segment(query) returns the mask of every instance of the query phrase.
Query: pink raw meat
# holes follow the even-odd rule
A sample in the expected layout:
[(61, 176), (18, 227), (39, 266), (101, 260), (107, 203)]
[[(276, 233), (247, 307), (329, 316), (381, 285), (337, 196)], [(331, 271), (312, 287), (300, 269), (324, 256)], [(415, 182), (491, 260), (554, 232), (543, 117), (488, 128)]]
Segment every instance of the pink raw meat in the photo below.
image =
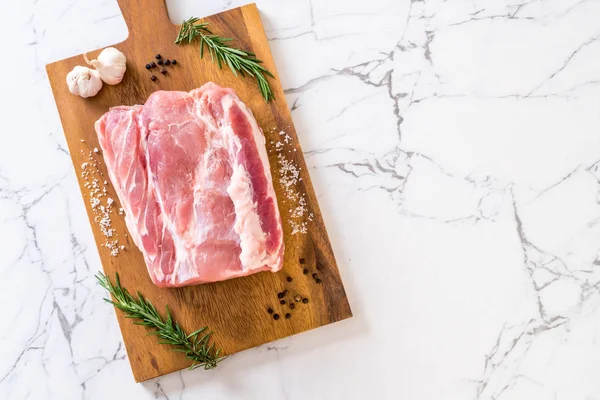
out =
[(267, 270), (275, 272), (282, 268), (284, 244), (281, 220), (273, 187), (264, 137), (251, 112), (231, 90), (209, 83), (188, 93), (176, 91), (159, 91), (152, 94), (144, 105), (113, 107), (97, 121), (95, 126), (110, 178), (126, 214), (125, 220), (132, 239), (143, 253), (151, 279), (159, 287), (173, 287), (225, 280)]

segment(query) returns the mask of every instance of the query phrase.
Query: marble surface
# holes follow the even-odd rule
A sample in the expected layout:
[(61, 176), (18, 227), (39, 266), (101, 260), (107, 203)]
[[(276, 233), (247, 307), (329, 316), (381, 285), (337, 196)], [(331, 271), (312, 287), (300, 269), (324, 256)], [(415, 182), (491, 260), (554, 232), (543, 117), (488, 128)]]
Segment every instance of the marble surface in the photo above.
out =
[[(44, 68), (48, 62), (122, 40), (128, 35), (115, 0), (26, 0), (0, 3), (0, 35), (3, 45), (0, 81), (4, 146), (0, 146), (0, 305), (0, 399), (253, 399), (572, 400), (600, 400), (600, 72), (600, 0), (293, 0), (262, 0), (258, 2), (354, 312), (355, 318), (238, 354), (213, 371), (178, 372), (140, 384), (134, 384), (113, 310), (102, 303), (103, 291), (92, 278), (100, 265)], [(173, 21), (241, 5), (240, 1), (169, 0), (168, 4)]]

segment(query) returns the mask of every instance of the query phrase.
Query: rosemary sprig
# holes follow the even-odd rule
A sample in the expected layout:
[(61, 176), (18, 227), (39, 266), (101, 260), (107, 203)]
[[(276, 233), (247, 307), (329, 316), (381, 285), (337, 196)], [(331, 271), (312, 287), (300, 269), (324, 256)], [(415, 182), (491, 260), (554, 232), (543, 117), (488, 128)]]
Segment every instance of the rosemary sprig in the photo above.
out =
[(121, 286), (118, 274), (116, 274), (116, 283), (114, 284), (102, 273), (97, 273), (96, 278), (101, 286), (108, 290), (115, 300), (103, 299), (124, 312), (127, 318), (135, 319), (134, 324), (156, 329), (148, 334), (158, 336), (161, 340), (158, 344), (167, 344), (175, 347), (174, 351), (183, 352), (192, 362), (190, 370), (202, 367), (206, 370), (216, 368), (218, 363), (226, 357), (219, 357), (220, 349), (215, 349), (214, 344), (209, 344), (211, 334), (206, 326), (188, 335), (178, 323), (173, 321), (168, 305), (166, 309), (167, 319), (163, 318), (150, 301), (146, 299), (138, 291), (137, 298), (131, 295), (126, 289)]
[(182, 22), (180, 31), (175, 41), (175, 44), (180, 44), (186, 41), (190, 43), (196, 38), (200, 38), (200, 55), (203, 59), (205, 46), (208, 50), (214, 64), (215, 59), (220, 69), (225, 64), (227, 64), (236, 77), (238, 72), (244, 77), (246, 73), (256, 79), (261, 93), (264, 99), (268, 102), (275, 97), (268, 82), (265, 75), (275, 78), (268, 70), (261, 65), (262, 61), (256, 58), (256, 54), (231, 47), (228, 43), (232, 41), (232, 38), (223, 38), (218, 35), (212, 33), (207, 27), (210, 23), (206, 22), (197, 23), (200, 18), (193, 17)]

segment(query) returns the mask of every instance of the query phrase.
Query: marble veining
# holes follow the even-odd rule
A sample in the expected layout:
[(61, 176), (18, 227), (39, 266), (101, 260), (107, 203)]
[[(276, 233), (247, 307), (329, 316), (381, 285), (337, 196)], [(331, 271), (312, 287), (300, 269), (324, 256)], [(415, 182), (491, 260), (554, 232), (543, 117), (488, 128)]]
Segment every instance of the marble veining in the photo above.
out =
[[(178, 372), (140, 384), (134, 384), (113, 310), (102, 302), (104, 294), (92, 278), (100, 264), (43, 66), (49, 62), (123, 40), (128, 33), (115, 0), (27, 0), (0, 4), (0, 37), (4, 37), (0, 79), (4, 145), (0, 147), (0, 273), (3, 316), (0, 325), (0, 399), (193, 399), (197, 398), (300, 399), (354, 399), (365, 398), (431, 400), (600, 400), (600, 186), (600, 0), (329, 0), (257, 0), (355, 315), (352, 319), (231, 356), (215, 371)], [(205, 15), (244, 4), (236, 0), (207, 1), (167, 0), (173, 22), (193, 15)]]

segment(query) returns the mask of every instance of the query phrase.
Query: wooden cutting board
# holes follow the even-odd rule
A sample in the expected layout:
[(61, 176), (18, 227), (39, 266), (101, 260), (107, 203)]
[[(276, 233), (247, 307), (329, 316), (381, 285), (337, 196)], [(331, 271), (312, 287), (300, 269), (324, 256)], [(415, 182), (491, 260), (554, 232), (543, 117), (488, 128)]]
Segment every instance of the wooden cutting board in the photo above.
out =
[[(276, 98), (268, 105), (261, 96), (255, 81), (250, 78), (236, 78), (229, 69), (220, 70), (208, 57), (200, 60), (198, 44), (176, 46), (173, 42), (179, 30), (168, 18), (164, 0), (118, 0), (129, 31), (128, 39), (114, 46), (127, 55), (127, 72), (122, 83), (115, 86), (105, 85), (96, 97), (85, 99), (70, 94), (65, 81), (66, 74), (76, 65), (86, 65), (81, 55), (46, 65), (48, 74), (105, 273), (112, 278), (119, 272), (123, 286), (133, 291), (139, 291), (162, 310), (168, 303), (175, 317), (189, 333), (206, 324), (214, 333), (213, 339), (226, 355), (351, 317), (351, 312), (324, 224), (279, 79), (268, 79)], [(128, 236), (123, 216), (118, 214), (118, 199), (109, 181), (107, 185), (107, 196), (117, 201), (110, 217), (120, 244), (127, 248), (113, 257), (104, 245), (106, 241), (89, 200), (89, 190), (82, 166), (92, 158), (98, 173), (107, 174), (101, 155), (92, 151), (99, 147), (93, 123), (112, 106), (143, 104), (149, 95), (156, 90), (192, 90), (209, 81), (232, 88), (253, 112), (266, 137), (272, 173), (285, 230), (285, 254), (284, 269), (278, 273), (265, 272), (228, 281), (174, 289), (162, 289), (153, 285), (148, 275), (143, 257)], [(135, 379), (139, 382), (187, 367), (190, 362), (180, 353), (170, 351), (169, 346), (157, 344), (156, 336), (146, 336), (145, 328), (133, 324), (118, 311), (117, 316)], [(256, 53), (269, 71), (278, 76), (257, 7), (251, 4), (205, 18), (212, 31), (224, 37), (233, 37), (235, 46)], [(290, 214), (295, 205), (279, 181), (280, 172), (277, 157), (281, 152), (300, 169), (301, 180), (291, 188), (306, 197), (307, 212), (300, 219)], [(144, 67), (157, 53), (178, 61), (178, 65), (168, 67), (168, 74), (163, 76), (155, 69), (150, 72)], [(287, 308), (295, 295), (307, 297), (309, 304), (298, 303), (294, 310)], [(286, 305), (280, 305), (277, 294), (285, 289), (289, 290)], [(306, 226), (307, 233), (292, 233), (292, 224)], [(271, 306), (282, 318), (275, 321), (266, 311)], [(317, 284), (312, 274), (317, 273), (323, 282)], [(152, 72), (159, 78), (155, 83), (149, 79)], [(100, 51), (91, 51), (88, 55), (95, 59)], [(285, 131), (289, 136), (287, 144), (280, 132)], [(291, 312), (291, 319), (283, 318), (286, 312)], [(277, 141), (284, 146), (276, 148)]]

